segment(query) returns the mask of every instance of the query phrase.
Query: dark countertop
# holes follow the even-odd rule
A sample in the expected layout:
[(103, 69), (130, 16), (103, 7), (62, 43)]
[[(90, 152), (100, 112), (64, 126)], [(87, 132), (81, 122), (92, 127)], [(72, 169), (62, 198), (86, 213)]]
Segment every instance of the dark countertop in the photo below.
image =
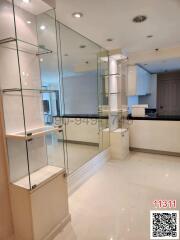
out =
[(129, 114), (128, 119), (133, 120), (153, 120), (168, 121), (180, 121), (180, 115), (175, 116), (171, 115), (173, 116), (162, 116), (156, 115), (141, 117), (133, 117), (130, 115)]
[(53, 116), (54, 118), (58, 117), (63, 118), (78, 118), (93, 119), (108, 119), (108, 116), (106, 116), (95, 114), (64, 114), (66, 115), (58, 116)]

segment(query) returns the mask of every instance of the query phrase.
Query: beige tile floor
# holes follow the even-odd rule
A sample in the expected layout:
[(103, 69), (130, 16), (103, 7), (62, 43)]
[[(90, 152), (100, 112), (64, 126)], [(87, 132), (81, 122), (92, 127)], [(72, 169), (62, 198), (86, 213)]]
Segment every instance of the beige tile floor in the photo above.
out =
[(174, 157), (132, 152), (128, 158), (122, 161), (110, 161), (98, 172), (85, 183), (74, 193), (69, 198), (70, 211), (72, 216), (72, 220), (58, 236), (53, 240), (149, 240), (149, 210), (154, 209), (153, 204), (153, 200), (158, 199), (177, 199), (177, 209), (180, 209), (180, 188), (179, 184), (180, 180), (180, 158)]

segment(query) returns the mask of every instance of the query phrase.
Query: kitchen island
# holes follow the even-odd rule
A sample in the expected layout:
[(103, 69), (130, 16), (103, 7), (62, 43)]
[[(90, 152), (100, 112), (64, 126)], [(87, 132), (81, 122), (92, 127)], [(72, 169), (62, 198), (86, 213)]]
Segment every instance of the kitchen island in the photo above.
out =
[(156, 153), (180, 156), (180, 116), (161, 116), (153, 115), (155, 116), (135, 117), (129, 116), (130, 126), (130, 149), (139, 151)]

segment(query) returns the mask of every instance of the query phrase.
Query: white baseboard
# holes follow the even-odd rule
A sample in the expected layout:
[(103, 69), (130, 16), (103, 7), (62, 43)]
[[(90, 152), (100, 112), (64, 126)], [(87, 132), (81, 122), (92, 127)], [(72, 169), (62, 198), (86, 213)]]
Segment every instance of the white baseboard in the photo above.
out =
[(81, 167), (75, 171), (75, 172), (68, 176), (68, 189), (69, 195), (71, 194), (79, 187), (88, 179), (93, 175), (109, 160), (110, 160), (110, 149), (108, 148), (94, 157), (94, 158), (90, 160)]

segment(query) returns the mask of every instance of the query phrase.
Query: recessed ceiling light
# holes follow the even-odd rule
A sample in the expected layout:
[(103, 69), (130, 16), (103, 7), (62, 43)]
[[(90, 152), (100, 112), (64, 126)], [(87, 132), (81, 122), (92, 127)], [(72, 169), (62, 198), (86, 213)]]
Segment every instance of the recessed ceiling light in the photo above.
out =
[(133, 22), (138, 23), (139, 23), (143, 22), (147, 20), (147, 16), (143, 15), (139, 15), (133, 18)]
[(154, 37), (152, 36), (154, 35), (148, 35), (145, 37), (150, 38)]
[(28, 19), (27, 24), (31, 24), (31, 20), (30, 22)]
[(43, 62), (43, 58), (40, 58), (40, 62)]
[(30, 3), (30, 0), (21, 0), (25, 3)]
[(83, 17), (83, 13), (79, 12), (75, 12), (71, 15), (75, 18), (79, 18)]
[(45, 25), (41, 25), (40, 28), (41, 30), (45, 30), (46, 28), (46, 26)]
[(80, 48), (86, 48), (86, 45), (80, 45)]
[(106, 41), (111, 42), (114, 40), (112, 38), (108, 38), (107, 40), (106, 38)]

